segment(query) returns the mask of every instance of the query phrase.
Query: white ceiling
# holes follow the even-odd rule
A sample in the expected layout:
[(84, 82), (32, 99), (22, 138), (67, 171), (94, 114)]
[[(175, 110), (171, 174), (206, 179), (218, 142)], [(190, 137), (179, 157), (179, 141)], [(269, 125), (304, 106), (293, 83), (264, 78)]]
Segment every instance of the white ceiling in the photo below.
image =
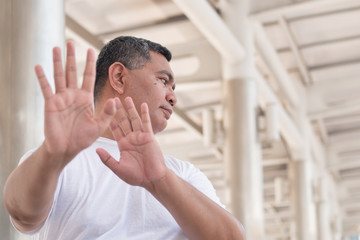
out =
[[(320, 0), (314, 1), (278, 0), (258, 1), (253, 1), (251, 19), (255, 23), (259, 23), (288, 76), (287, 84), (297, 92), (304, 92), (299, 99), (307, 105), (307, 115), (316, 136), (325, 147), (326, 165), (338, 186), (335, 197), (339, 197), (343, 219), (343, 229), (346, 234), (359, 233), (360, 229), (360, 66), (360, 0)], [(221, 198), (225, 200), (225, 191), (224, 168), (221, 156), (224, 133), (222, 125), (222, 65), (220, 55), (197, 28), (171, 0), (66, 0), (67, 26), (66, 33), (67, 39), (73, 39), (78, 47), (79, 64), (83, 65), (85, 49), (92, 45), (97, 48), (117, 35), (132, 35), (149, 39), (167, 46), (173, 52), (174, 58), (171, 63), (177, 80), (176, 92), (179, 100), (176, 113), (165, 132), (159, 134), (158, 138), (165, 152), (179, 158), (192, 162), (204, 171), (213, 182)], [(291, 215), (289, 208), (289, 200), (288, 163), (290, 159), (285, 139), (270, 145), (264, 139), (263, 146), (265, 221), (267, 239), (289, 239)], [(256, 67), (291, 117), (299, 110), (294, 108), (283, 85), (276, 75), (261, 51), (256, 51)], [(202, 123), (204, 110), (212, 110), (215, 115), (216, 142), (210, 147), (205, 145), (202, 136)], [(279, 183), (286, 190), (281, 200), (275, 199), (274, 188)], [(220, 6), (225, 0), (213, 0), (208, 2), (221, 14)]]

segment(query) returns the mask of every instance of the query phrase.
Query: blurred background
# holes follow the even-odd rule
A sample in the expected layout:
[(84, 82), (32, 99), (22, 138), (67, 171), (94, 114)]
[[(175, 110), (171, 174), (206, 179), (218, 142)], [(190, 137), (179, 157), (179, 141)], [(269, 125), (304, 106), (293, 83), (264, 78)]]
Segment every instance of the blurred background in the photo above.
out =
[[(334, 239), (358, 240), (360, 230), (360, 0), (101, 0), (27, 0), (0, 0), (0, 185), (2, 190), (7, 177), (26, 151), (39, 145), (43, 139), (43, 100), (33, 69), (35, 64), (42, 64), (50, 80), (52, 71), (51, 48), (56, 45), (63, 47), (67, 40), (74, 41), (77, 49), (78, 71), (80, 84), (87, 48), (91, 47), (98, 51), (107, 42), (120, 34), (146, 38), (168, 47), (173, 53), (172, 67), (175, 74), (178, 103), (166, 130), (156, 136), (165, 153), (192, 163), (206, 174), (213, 184), (222, 202), (243, 223), (249, 240), (307, 240), (312, 239), (327, 240)], [(12, 228), (1, 198), (0, 213), (1, 239), (21, 239)]]

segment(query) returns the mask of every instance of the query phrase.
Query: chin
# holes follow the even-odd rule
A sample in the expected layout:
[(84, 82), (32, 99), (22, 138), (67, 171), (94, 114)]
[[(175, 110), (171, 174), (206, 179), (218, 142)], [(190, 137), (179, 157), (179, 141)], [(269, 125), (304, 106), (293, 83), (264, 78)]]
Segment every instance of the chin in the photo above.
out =
[(167, 121), (165, 120), (160, 123), (151, 125), (153, 126), (153, 130), (154, 134), (161, 132), (164, 130), (165, 130), (165, 129), (167, 125)]

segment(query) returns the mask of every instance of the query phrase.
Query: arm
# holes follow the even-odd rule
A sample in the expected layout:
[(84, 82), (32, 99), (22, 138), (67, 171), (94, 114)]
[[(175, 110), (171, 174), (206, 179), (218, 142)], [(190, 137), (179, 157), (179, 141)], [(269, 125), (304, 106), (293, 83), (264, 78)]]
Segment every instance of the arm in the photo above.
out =
[(163, 180), (156, 183), (150, 191), (169, 211), (176, 220), (186, 234), (191, 239), (237, 239), (241, 240), (245, 239), (244, 231), (241, 224), (229, 213), (202, 193), (169, 170), (167, 175)]
[(191, 239), (237, 239), (241, 240), (245, 239), (243, 229), (240, 223), (230, 214), (225, 210), (195, 188), (177, 176), (165, 165), (162, 153), (153, 135), (149, 114), (146, 103), (141, 106), (141, 119), (140, 119), (130, 98), (125, 98), (126, 109), (121, 106), (118, 112), (117, 123), (113, 120), (110, 125), (112, 132), (121, 152), (120, 160), (116, 161), (104, 149), (98, 149), (97, 152), (102, 160), (116, 175), (129, 184), (144, 187), (167, 208), (185, 233)]
[(14, 224), (19, 230), (26, 231), (31, 231), (38, 228), (45, 220), (51, 207), (59, 175), (60, 175), (62, 168), (60, 159), (54, 158), (47, 152), (44, 143), (39, 148), (20, 165), (11, 173), (6, 182), (4, 189), (4, 199), (5, 205), (12, 218)]
[(68, 42), (67, 47), (66, 69), (63, 73), (60, 48), (54, 48), (53, 53), (55, 93), (53, 93), (41, 67), (36, 65), (35, 70), (45, 101), (45, 121), (44, 125), (45, 139), (42, 145), (9, 175), (4, 188), (4, 199), (5, 205), (12, 218), (15, 225), (21, 231), (32, 231), (41, 226), (47, 217), (51, 208), (59, 176), (64, 167), (83, 149), (92, 144), (107, 127), (120, 101), (112, 99), (106, 102), (103, 113), (98, 118), (94, 118), (92, 104), (93, 100), (93, 86), (95, 75), (95, 59), (93, 51), (89, 50), (87, 58), (82, 87), (77, 87), (74, 43)]

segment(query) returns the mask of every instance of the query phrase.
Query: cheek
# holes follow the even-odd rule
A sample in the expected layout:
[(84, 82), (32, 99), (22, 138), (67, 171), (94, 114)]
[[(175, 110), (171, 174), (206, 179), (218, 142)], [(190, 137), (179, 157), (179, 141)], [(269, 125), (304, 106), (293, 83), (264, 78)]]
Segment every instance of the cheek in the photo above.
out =
[(147, 92), (146, 90), (146, 95), (149, 96), (150, 96), (150, 98), (154, 100), (157, 99), (162, 100), (164, 98), (166, 89), (165, 89), (164, 85), (158, 82), (154, 82), (151, 89), (150, 87)]
[(148, 84), (148, 86), (144, 86), (142, 93), (144, 98), (149, 99), (149, 97), (151, 97), (155, 95), (158, 90), (159, 87), (158, 86), (159, 84), (155, 82), (153, 83), (149, 86)]
[(160, 94), (164, 87), (162, 86), (164, 85), (160, 85), (162, 84), (156, 82), (155, 84), (154, 82), (153, 88), (150, 90), (158, 94)]

